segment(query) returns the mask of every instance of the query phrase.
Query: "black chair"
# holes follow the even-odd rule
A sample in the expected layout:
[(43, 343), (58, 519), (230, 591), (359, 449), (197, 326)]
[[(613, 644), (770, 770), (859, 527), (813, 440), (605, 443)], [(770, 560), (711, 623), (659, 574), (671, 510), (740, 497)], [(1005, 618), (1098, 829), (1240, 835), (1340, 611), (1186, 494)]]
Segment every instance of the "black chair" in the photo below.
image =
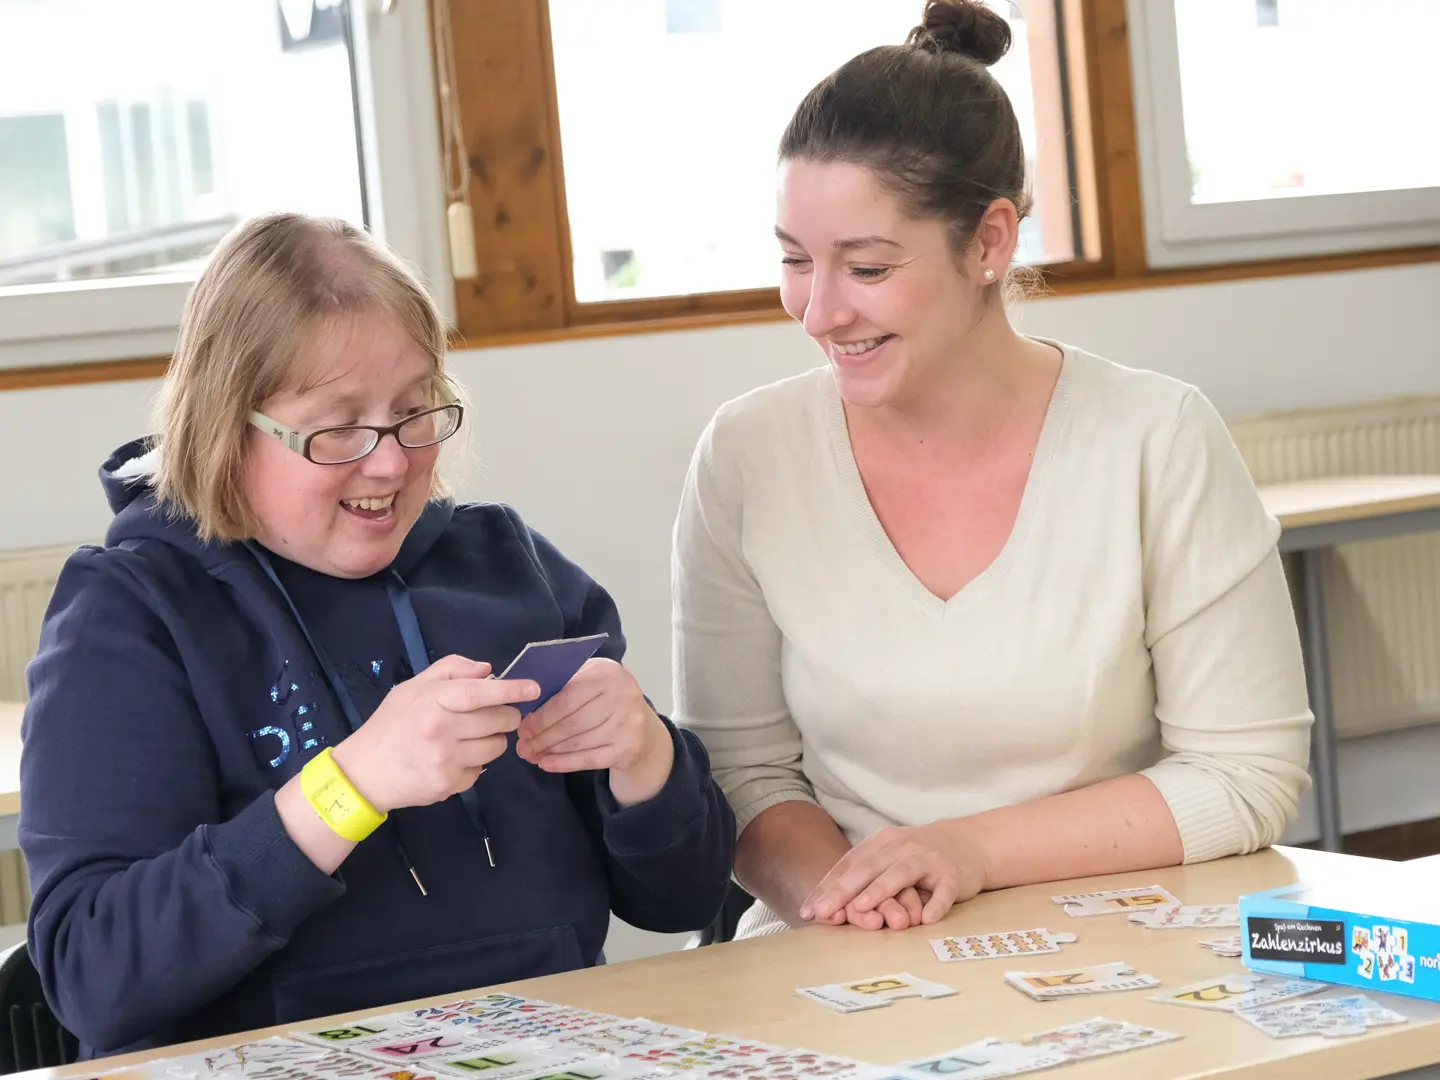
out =
[(10, 949), (0, 962), (0, 1073), (11, 1073), (40, 1068), (57, 1067), (75, 1062), (78, 1056), (78, 1041), (55, 1018), (45, 999), (38, 974), (29, 956), (27, 945), (23, 942)]
[(732, 879), (725, 899), (720, 912), (712, 923), (699, 933), (698, 946), (704, 946), (733, 940), (738, 923), (743, 914), (754, 904), (755, 898)]

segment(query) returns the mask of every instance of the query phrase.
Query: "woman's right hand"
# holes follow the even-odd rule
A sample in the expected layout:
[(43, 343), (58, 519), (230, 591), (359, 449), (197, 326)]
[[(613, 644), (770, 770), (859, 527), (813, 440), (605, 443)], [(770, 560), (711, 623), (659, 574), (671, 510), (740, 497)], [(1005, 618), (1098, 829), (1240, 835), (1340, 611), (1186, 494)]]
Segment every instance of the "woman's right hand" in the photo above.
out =
[(472, 786), (486, 765), (500, 756), (507, 748), (507, 734), (517, 729), (521, 718), (513, 704), (536, 699), (540, 688), (531, 680), (490, 680), (491, 665), (452, 654), (438, 661), (416, 676), (395, 686), (361, 728), (333, 748), (334, 759), (351, 783), (379, 812), (386, 813), (396, 809), (437, 803)]

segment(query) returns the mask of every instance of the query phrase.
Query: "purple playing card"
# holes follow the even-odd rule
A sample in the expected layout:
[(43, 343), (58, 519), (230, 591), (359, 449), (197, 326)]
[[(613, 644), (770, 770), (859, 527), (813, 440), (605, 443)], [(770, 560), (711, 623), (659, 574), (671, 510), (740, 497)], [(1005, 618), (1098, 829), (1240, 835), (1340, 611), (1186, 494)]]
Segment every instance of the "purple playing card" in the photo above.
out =
[(523, 717), (536, 710), (562, 689), (608, 638), (607, 632), (584, 637), (533, 643), (527, 645), (498, 678), (505, 679), (530, 679), (539, 684), (540, 696), (532, 701), (516, 703), (516, 707)]

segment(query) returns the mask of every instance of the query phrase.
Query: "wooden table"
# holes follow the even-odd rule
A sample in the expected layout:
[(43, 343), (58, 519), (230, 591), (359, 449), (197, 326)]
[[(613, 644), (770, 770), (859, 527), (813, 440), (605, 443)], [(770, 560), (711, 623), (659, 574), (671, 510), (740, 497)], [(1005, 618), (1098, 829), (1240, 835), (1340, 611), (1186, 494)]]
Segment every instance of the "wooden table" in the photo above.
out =
[[(1162, 981), (1161, 989), (1243, 970), (1239, 960), (1220, 958), (1196, 943), (1228, 932), (1209, 930), (1146, 931), (1117, 915), (1072, 920), (1048, 899), (1054, 893), (1161, 883), (1187, 903), (1232, 903), (1244, 892), (1306, 880), (1353, 876), (1395, 865), (1317, 851), (1278, 849), (1209, 864), (1032, 887), (985, 895), (956, 908), (940, 926), (893, 934), (815, 928), (506, 985), (505, 989), (528, 996), (613, 1013), (891, 1064), (949, 1050), (991, 1035), (1009, 1039), (1098, 1016), (1161, 1027), (1185, 1036), (1176, 1042), (1032, 1074), (1057, 1080), (1262, 1080), (1353, 1080), (1390, 1075), (1440, 1063), (1440, 1004), (1376, 993), (1370, 996), (1410, 1018), (1407, 1024), (1376, 1028), (1359, 1037), (1272, 1039), (1233, 1015), (1149, 1002), (1145, 990), (1035, 1003), (1004, 983), (1000, 973), (1011, 968), (1042, 970), (1122, 960)], [(874, 1011), (843, 1016), (795, 995), (794, 988), (903, 971), (952, 985), (960, 994), (932, 1001), (905, 1000)], [(926, 940), (942, 933), (978, 933), (1040, 927), (1079, 934), (1063, 951), (1022, 962), (1001, 959), (940, 965)], [(229, 1038), (29, 1074), (34, 1079), (106, 1075), (125, 1065), (286, 1032), (279, 1028)], [(386, 1010), (313, 1021), (328, 1028)], [(1358, 992), (1336, 987), (1327, 996)]]
[(1337, 545), (1440, 529), (1440, 475), (1331, 477), (1259, 488), (1265, 507), (1281, 524), (1280, 552), (1293, 556), (1301, 583), (1302, 609), (1302, 636), (1310, 701), (1315, 718), (1312, 763), (1322, 848), (1339, 852), (1343, 837), (1339, 796), (1337, 752), (1325, 617), (1323, 571), (1326, 554)]
[(19, 775), (21, 746), (21, 723), (25, 706), (18, 703), (0, 701), (0, 850), (12, 850), (18, 847), (17, 833), (20, 804)]

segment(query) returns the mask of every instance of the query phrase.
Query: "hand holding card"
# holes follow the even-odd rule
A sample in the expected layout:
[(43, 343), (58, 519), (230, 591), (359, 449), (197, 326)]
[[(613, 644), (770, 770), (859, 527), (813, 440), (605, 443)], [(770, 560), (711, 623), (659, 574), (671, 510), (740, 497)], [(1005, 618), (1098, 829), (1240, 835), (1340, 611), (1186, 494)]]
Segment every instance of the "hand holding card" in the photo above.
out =
[[(561, 773), (608, 769), (612, 793), (621, 805), (633, 805), (655, 796), (668, 778), (674, 761), (674, 746), (669, 729), (650, 706), (634, 677), (621, 664), (605, 658), (587, 658), (582, 647), (560, 650), (571, 642), (551, 643), (532, 661), (522, 665), (522, 658), (542, 648), (534, 645), (506, 671), (520, 670), (542, 685), (542, 704), (521, 721), (516, 748), (519, 756), (547, 772)], [(586, 643), (592, 654), (599, 645), (596, 639), (575, 639)], [(559, 683), (553, 695), (546, 700), (544, 690)], [(571, 674), (570, 669), (578, 659), (581, 665)]]

